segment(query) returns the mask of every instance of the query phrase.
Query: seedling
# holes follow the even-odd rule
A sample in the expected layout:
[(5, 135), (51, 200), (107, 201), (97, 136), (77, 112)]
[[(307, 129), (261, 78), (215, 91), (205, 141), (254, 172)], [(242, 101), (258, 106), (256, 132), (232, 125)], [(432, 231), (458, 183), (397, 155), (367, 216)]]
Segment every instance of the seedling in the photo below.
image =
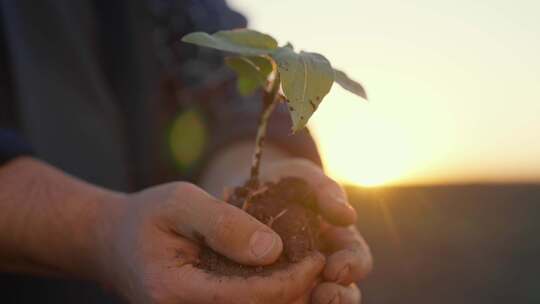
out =
[(329, 92), (334, 82), (354, 94), (367, 99), (365, 91), (361, 84), (351, 79), (343, 72), (332, 67), (329, 61), (322, 54), (302, 51), (296, 53), (290, 43), (280, 47), (275, 39), (269, 35), (251, 29), (239, 29), (227, 31), (220, 31), (211, 35), (203, 32), (194, 32), (183, 37), (182, 41), (231, 53), (238, 55), (225, 58), (226, 64), (238, 75), (238, 91), (245, 96), (251, 94), (262, 87), (263, 93), (262, 102), (263, 106), (257, 130), (255, 144), (250, 173), (250, 178), (247, 183), (248, 187), (254, 190), (259, 187), (259, 171), (263, 146), (269, 119), (278, 102), (287, 102), (289, 111), (292, 121), (292, 133), (296, 132), (305, 127), (308, 121), (324, 98)]

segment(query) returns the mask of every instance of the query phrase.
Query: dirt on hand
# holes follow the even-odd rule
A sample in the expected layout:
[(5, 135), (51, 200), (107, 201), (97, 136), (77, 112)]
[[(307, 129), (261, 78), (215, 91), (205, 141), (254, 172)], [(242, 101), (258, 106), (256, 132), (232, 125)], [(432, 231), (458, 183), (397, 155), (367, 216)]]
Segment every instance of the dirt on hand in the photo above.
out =
[(244, 207), (244, 210), (271, 228), (280, 235), (283, 242), (283, 253), (273, 265), (256, 267), (241, 265), (217, 253), (208, 247), (204, 247), (201, 251), (197, 267), (210, 273), (218, 275), (247, 277), (258, 275), (267, 275), (277, 270), (285, 268), (290, 264), (300, 261), (310, 253), (320, 248), (319, 232), (320, 228), (318, 214), (316, 197), (313, 191), (305, 181), (299, 178), (287, 177), (276, 183), (266, 183), (254, 192), (246, 187), (237, 187), (227, 201), (227, 202), (240, 208)]

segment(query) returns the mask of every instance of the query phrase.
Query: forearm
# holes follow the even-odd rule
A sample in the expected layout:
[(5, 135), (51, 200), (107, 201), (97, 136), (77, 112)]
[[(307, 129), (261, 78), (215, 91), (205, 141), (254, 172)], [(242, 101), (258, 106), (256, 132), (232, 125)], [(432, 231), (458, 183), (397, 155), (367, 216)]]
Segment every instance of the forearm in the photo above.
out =
[(96, 279), (100, 275), (97, 251), (104, 247), (104, 234), (111, 223), (107, 221), (115, 211), (117, 202), (120, 207), (121, 195), (89, 184), (67, 175), (48, 165), (30, 158), (18, 158), (0, 168), (0, 271), (20, 272)]

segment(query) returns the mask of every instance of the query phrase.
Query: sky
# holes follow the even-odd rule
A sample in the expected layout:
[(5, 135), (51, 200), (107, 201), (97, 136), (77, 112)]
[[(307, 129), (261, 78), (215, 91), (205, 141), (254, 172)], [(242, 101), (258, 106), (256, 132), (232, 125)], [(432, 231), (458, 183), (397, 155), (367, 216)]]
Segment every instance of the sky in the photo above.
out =
[(283, 45), (289, 40), (298, 49), (322, 53), (337, 67), (346, 71), (351, 77), (360, 81), (366, 88), (370, 101), (365, 103), (335, 85), (309, 123), (316, 139), (329, 174), (341, 182), (367, 186), (402, 184), (428, 184), (484, 182), (540, 182), (540, 16), (540, 1), (536, 0), (454, 0), (386, 0), (372, 1), (348, 0), (321, 1), (315, 0), (228, 0), (229, 4), (249, 18), (251, 28), (271, 34)]

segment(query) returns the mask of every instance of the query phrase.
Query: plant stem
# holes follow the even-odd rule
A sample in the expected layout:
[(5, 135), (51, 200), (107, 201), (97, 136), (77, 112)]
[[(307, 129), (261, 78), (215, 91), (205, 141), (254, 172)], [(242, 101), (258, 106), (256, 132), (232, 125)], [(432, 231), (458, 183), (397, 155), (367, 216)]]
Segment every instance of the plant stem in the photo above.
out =
[(279, 100), (279, 87), (280, 83), (279, 74), (276, 75), (271, 84), (270, 92), (265, 91), (263, 97), (263, 108), (259, 119), (257, 132), (255, 142), (255, 147), (252, 159), (250, 174), (250, 178), (247, 183), (248, 188), (256, 189), (259, 185), (259, 174), (263, 147), (268, 125), (269, 119)]

